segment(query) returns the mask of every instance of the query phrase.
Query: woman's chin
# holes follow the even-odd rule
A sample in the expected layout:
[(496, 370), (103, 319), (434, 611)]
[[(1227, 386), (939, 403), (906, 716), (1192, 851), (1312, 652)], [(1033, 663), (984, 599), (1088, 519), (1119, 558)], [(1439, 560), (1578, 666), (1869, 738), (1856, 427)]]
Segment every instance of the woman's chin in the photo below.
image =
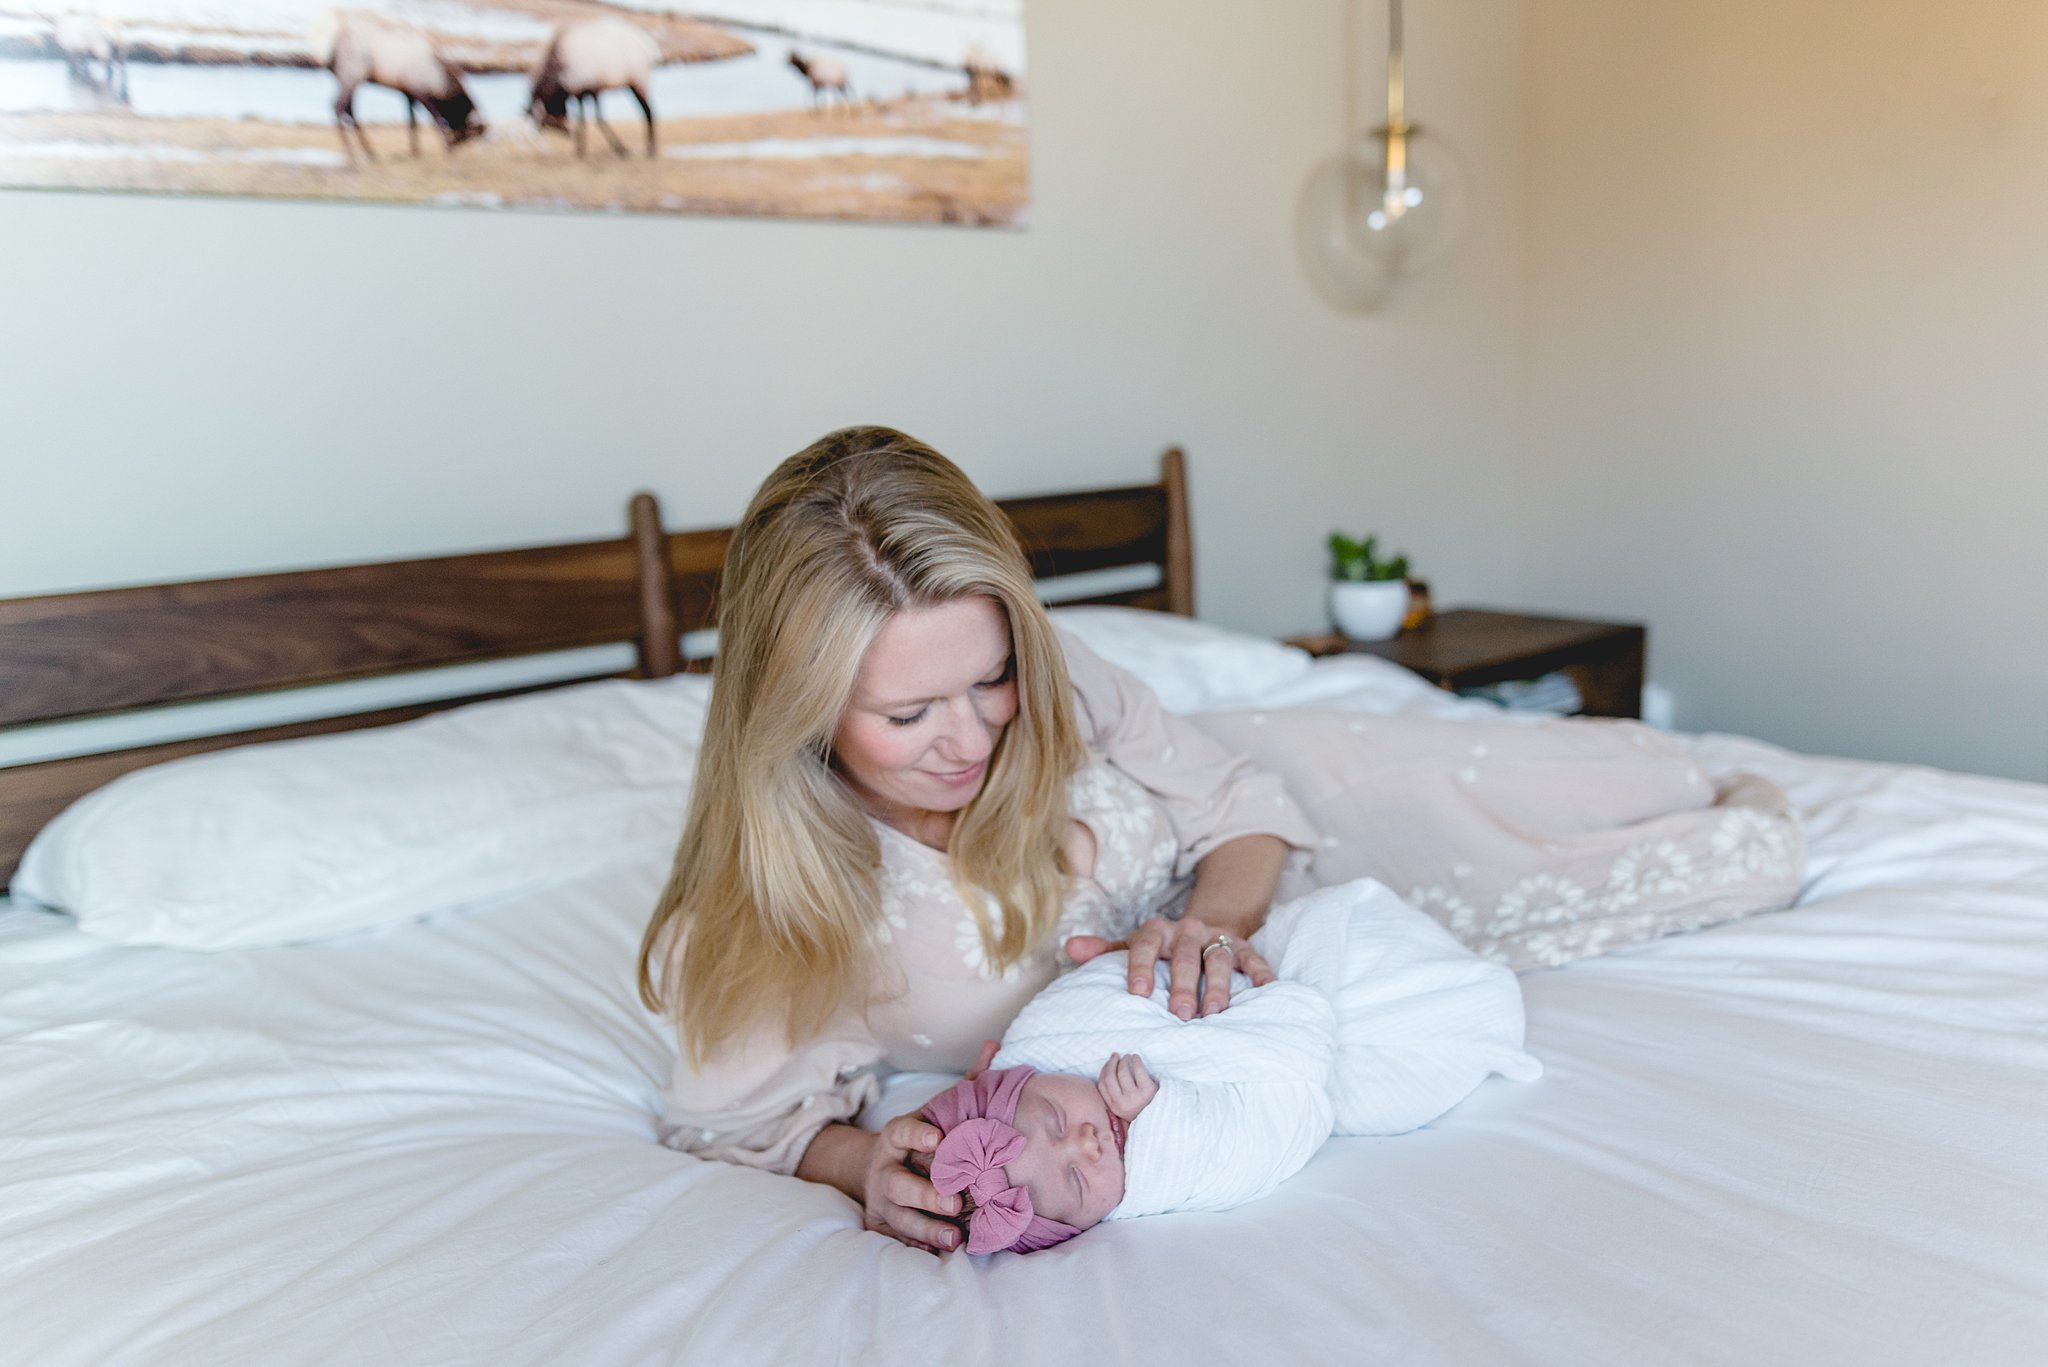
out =
[(958, 812), (971, 803), (980, 791), (980, 786), (976, 785), (964, 793), (952, 790), (943, 790), (932, 795), (927, 809), (936, 812)]

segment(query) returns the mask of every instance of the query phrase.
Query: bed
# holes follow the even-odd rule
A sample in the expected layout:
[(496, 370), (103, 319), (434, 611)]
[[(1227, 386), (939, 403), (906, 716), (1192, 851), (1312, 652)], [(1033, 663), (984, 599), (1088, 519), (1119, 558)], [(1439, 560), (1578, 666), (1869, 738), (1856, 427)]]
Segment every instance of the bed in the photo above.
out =
[[(1530, 1046), (1548, 1070), (1536, 1084), (1489, 1083), (1440, 1122), (1398, 1139), (1337, 1139), (1272, 1199), (1234, 1211), (1115, 1223), (1040, 1256), (935, 1259), (869, 1234), (835, 1191), (676, 1154), (653, 1139), (674, 1040), (632, 993), (633, 954), (668, 856), (659, 843), (428, 916), (312, 943), (204, 951), (104, 942), (55, 912), (0, 904), (0, 1361), (47, 1363), (1211, 1362), (2039, 1364), (2048, 1348), (2048, 786), (1800, 755), (1734, 736), (1686, 738), (1711, 773), (1760, 772), (1791, 791), (1807, 824), (1808, 876), (1797, 906), (1525, 976)], [(0, 602), (0, 726), (605, 643), (633, 648), (635, 687), (690, 688), (684, 642), (713, 621), (722, 531), (672, 533), (645, 498), (616, 542)], [(1184, 476), (1173, 454), (1156, 483), (1008, 503), (1044, 574), (1067, 577), (1149, 565), (1147, 579), (1082, 597), (1150, 610), (1192, 611)], [(384, 725), (461, 701), (443, 701), (0, 769), (0, 865), (11, 870), (34, 831), (79, 794), (166, 758), (287, 736)], [(1316, 662), (1238, 702), (1483, 719), (1489, 714), (1368, 657)]]

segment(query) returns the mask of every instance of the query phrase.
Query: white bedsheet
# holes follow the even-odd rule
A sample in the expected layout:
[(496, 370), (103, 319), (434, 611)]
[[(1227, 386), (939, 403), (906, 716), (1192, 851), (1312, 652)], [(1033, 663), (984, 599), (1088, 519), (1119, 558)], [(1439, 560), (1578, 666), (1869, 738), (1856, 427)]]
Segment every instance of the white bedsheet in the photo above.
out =
[(341, 943), (210, 955), (96, 945), (44, 913), (0, 914), (0, 1363), (1176, 1363), (1303, 1361), (1456, 1364), (2038, 1364), (2048, 1359), (2048, 787), (1793, 757), (1749, 742), (1709, 736), (1696, 747), (1713, 768), (1755, 767), (1787, 786), (1808, 813), (1814, 875), (1805, 906), (1524, 977), (1531, 1051), (1546, 1062), (1542, 1081), (1488, 1084), (1439, 1123), (1400, 1138), (1335, 1140), (1272, 1198), (1231, 1211), (1116, 1223), (1030, 1258), (935, 1259), (862, 1232), (852, 1205), (827, 1189), (672, 1153), (652, 1139), (672, 1044), (629, 987), (637, 933), (663, 871), (643, 866)]

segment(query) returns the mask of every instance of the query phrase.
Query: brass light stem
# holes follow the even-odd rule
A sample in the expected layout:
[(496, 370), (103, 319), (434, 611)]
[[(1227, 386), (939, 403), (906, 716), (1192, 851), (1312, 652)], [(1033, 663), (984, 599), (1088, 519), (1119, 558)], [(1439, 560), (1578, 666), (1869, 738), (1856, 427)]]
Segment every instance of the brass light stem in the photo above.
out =
[(1390, 217), (1399, 217), (1406, 211), (1407, 161), (1407, 143), (1410, 127), (1405, 118), (1405, 82), (1403, 44), (1402, 0), (1389, 0), (1389, 39), (1387, 65), (1386, 183), (1382, 199), (1384, 210)]

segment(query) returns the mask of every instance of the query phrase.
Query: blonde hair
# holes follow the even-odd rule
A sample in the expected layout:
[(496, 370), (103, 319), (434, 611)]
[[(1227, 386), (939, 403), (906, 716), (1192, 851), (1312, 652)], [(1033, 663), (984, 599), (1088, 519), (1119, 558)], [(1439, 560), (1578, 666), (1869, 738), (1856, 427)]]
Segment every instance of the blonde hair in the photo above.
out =
[(728, 548), (723, 573), (714, 687), (688, 815), (672, 871), (642, 941), (638, 987), (650, 1010), (673, 1010), (690, 1061), (700, 1066), (722, 1044), (780, 1012), (792, 1046), (817, 1035), (841, 1010), (877, 999), (880, 849), (864, 809), (832, 769), (832, 739), (867, 649), (892, 613), (981, 594), (1002, 606), (1011, 634), (1019, 710), (996, 743), (979, 794), (957, 815), (948, 852), (953, 879), (976, 918), (988, 957), (1000, 970), (1016, 963), (1053, 930), (1065, 892), (1066, 783), (1083, 756), (1064, 658), (1010, 521), (945, 457), (898, 431), (864, 426), (834, 432), (780, 464), (757, 491)]

